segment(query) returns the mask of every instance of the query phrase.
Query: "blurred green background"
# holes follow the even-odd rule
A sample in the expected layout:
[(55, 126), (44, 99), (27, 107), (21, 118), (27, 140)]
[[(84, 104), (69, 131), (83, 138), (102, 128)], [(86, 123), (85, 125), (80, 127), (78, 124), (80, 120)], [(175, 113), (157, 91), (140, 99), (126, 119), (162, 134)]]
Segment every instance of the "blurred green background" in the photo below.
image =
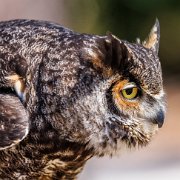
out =
[(166, 180), (180, 180), (180, 103), (180, 0), (92, 0), (0, 0), (0, 20), (21, 19), (38, 19), (56, 22), (78, 32), (90, 33), (94, 34), (105, 35), (107, 31), (110, 31), (121, 39), (125, 39), (133, 43), (138, 36), (141, 40), (145, 39), (154, 23), (156, 18), (159, 19), (161, 28), (160, 51), (159, 55), (162, 63), (165, 89), (167, 93), (168, 101), (168, 106), (165, 124), (158, 134), (146, 148), (129, 152), (125, 151), (118, 157), (110, 158), (91, 159), (86, 165), (84, 170), (77, 179), (82, 180), (117, 180), (121, 179), (132, 180), (157, 180), (161, 179)]

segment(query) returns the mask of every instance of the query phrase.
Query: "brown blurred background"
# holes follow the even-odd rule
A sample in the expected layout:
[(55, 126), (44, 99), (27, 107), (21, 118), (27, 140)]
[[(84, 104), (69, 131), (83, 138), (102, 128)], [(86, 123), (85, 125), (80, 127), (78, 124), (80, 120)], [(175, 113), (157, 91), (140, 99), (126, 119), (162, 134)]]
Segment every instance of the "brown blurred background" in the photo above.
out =
[(122, 39), (134, 42), (137, 36), (143, 40), (149, 32), (154, 22), (156, 17), (160, 20), (161, 29), (160, 58), (162, 63), (165, 87), (168, 98), (168, 110), (165, 123), (163, 127), (159, 132), (150, 145), (145, 148), (130, 152), (122, 152), (122, 156), (110, 159), (111, 158), (91, 159), (86, 165), (84, 170), (79, 177), (80, 180), (120, 180), (118, 179), (135, 180), (149, 180), (151, 179), (176, 180), (180, 178), (180, 0), (153, 0), (149, 1), (141, 0), (0, 0), (0, 21), (20, 18), (37, 19), (53, 21), (79, 32), (82, 32), (105, 35), (106, 31), (110, 31)]

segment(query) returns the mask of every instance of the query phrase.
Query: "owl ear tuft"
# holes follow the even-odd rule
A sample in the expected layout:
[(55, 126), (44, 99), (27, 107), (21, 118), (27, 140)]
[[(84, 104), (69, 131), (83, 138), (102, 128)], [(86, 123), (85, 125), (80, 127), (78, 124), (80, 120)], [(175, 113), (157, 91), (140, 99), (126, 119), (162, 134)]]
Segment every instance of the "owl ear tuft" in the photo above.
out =
[(130, 54), (128, 47), (126, 46), (124, 41), (122, 41), (115, 36), (110, 33), (107, 33), (106, 42), (106, 49), (107, 53), (106, 60), (106, 64), (110, 65), (112, 68), (113, 69), (118, 70), (128, 61), (125, 61), (129, 58)]
[(147, 49), (152, 49), (157, 55), (159, 50), (160, 33), (160, 27), (158, 19), (156, 19), (155, 23), (151, 30), (149, 35), (146, 40), (142, 43), (144, 47), (149, 48)]

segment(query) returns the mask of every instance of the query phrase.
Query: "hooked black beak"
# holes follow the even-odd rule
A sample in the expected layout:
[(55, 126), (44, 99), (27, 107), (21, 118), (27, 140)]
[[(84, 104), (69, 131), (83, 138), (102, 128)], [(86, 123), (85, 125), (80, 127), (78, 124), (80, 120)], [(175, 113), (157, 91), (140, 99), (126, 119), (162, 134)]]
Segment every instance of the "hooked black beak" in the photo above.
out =
[(164, 115), (164, 111), (163, 113), (162, 108), (157, 114), (156, 118), (154, 118), (153, 122), (157, 124), (158, 124), (158, 128), (161, 128), (163, 125), (165, 116)]

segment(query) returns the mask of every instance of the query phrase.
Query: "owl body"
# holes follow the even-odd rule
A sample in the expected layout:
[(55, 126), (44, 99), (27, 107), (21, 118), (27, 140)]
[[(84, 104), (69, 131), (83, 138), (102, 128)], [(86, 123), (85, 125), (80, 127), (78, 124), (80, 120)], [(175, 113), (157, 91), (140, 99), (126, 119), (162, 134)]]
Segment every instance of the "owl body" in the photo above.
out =
[[(152, 136), (163, 123), (165, 108), (161, 68), (158, 56), (159, 36), (158, 21), (154, 26), (148, 39), (142, 44), (131, 43), (119, 39), (111, 34), (104, 36), (81, 34), (49, 22), (29, 20), (16, 20), (0, 23), (0, 94), (4, 99), (9, 98), (18, 105), (15, 109), (12, 102), (8, 100), (9, 108), (5, 111), (5, 101), (0, 101), (0, 107), (2, 119), (0, 126), (0, 136), (4, 140), (0, 147), (0, 179), (74, 179), (78, 173), (82, 170), (83, 166), (88, 159), (94, 156), (114, 155), (118, 151), (125, 146), (130, 147), (142, 146), (148, 144)], [(22, 118), (17, 118), (20, 116), (14, 116), (19, 107), (22, 111), (18, 112)], [(9, 119), (8, 123), (4, 124), (5, 119)], [(14, 127), (9, 125), (15, 122)], [(16, 121), (13, 120), (17, 117)]]

